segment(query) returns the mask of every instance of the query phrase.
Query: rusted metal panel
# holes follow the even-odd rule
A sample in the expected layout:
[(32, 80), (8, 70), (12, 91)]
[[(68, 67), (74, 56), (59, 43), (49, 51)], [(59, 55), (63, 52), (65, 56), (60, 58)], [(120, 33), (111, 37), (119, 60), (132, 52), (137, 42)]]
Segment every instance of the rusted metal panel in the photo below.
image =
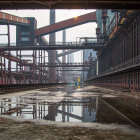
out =
[(87, 14), (73, 18), (63, 21), (47, 26), (40, 28), (35, 30), (35, 36), (40, 36), (45, 35), (56, 32), (62, 30), (76, 26), (86, 23), (91, 22), (96, 22), (96, 12), (92, 12), (92, 13)]

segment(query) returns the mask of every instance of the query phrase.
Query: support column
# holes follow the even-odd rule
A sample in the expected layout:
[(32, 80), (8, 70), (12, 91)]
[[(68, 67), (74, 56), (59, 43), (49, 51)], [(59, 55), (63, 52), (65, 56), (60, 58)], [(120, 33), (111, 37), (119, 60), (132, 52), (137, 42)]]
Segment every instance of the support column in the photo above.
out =
[(43, 51), (41, 49), (41, 83), (43, 83), (42, 78), (43, 80), (43, 75), (42, 77), (43, 73), (44, 68), (42, 68), (42, 66), (43, 62), (42, 64)]
[[(22, 74), (22, 62), (20, 62), (19, 67), (20, 65), (20, 74)], [(21, 61), (21, 51), (21, 49), (19, 52), (19, 57)], [(20, 78), (20, 84), (22, 84), (22, 76), (20, 76), (19, 80)]]
[(9, 80), (10, 83), (8, 84), (12, 84), (12, 79), (11, 66), (11, 59), (10, 55), (11, 57), (11, 52), (9, 51), (8, 55), (9, 59), (8, 64), (8, 68), (9, 78), (10, 82)]
[(40, 60), (40, 49), (38, 52), (38, 57), (39, 69), (39, 78), (38, 82), (40, 85), (41, 79), (41, 73)]
[(107, 10), (102, 10), (102, 14), (103, 24), (103, 34), (105, 38), (106, 36), (106, 29), (107, 17)]
[[(99, 55), (100, 51), (99, 51), (97, 52), (96, 53), (97, 57), (96, 66), (96, 75), (98, 75), (99, 71), (98, 67), (99, 68), (98, 62), (99, 58)], [(100, 43), (100, 38), (99, 40), (100, 34), (100, 28), (96, 28), (96, 33), (97, 39), (97, 43)]]
[[(18, 62), (16, 62), (16, 73), (18, 73)], [(18, 54), (18, 49), (16, 52), (16, 57), (18, 58), (19, 57)], [(17, 82), (19, 81), (17, 77), (16, 79), (16, 84), (20, 84)]]
[(3, 79), (3, 62), (2, 51), (0, 51), (0, 56), (1, 54), (0, 58), (1, 68), (1, 84), (4, 84)]
[[(49, 81), (47, 82), (51, 83), (55, 83), (56, 81), (56, 68), (54, 67), (49, 67), (48, 70)], [(48, 53), (48, 62), (51, 63), (55, 63), (56, 59), (56, 50), (49, 50)], [(55, 10), (50, 10), (50, 24), (54, 24), (55, 22)], [(49, 44), (54, 44), (56, 39), (55, 38), (55, 33), (51, 33), (49, 36)]]
[(10, 46), (10, 27), (9, 22), (7, 26), (8, 34), (7, 32), (8, 38), (8, 46)]
[[(63, 30), (63, 44), (65, 44), (66, 40), (66, 30)], [(62, 71), (64, 82), (66, 82), (66, 76), (65, 71), (65, 67), (61, 68), (64, 70)], [(62, 63), (66, 63), (66, 55), (65, 55), (63, 56), (62, 57)], [(66, 50), (62, 50), (62, 53), (66, 52), (64, 51)]]
[(7, 84), (7, 80), (6, 67), (6, 62), (5, 53), (4, 56), (4, 72), (5, 80), (5, 84)]
[[(11, 66), (11, 59), (10, 54), (11, 56), (10, 50), (8, 55), (9, 55), (8, 69), (9, 74), (10, 84), (12, 84), (12, 79)], [(10, 46), (10, 29), (9, 22), (7, 26), (7, 30), (8, 34), (7, 32), (8, 38), (8, 46)]]
[(35, 82), (35, 50), (33, 50), (33, 69), (32, 67), (33, 71), (33, 80), (32, 78), (33, 82), (32, 80), (33, 85)]
[[(45, 70), (43, 74), (43, 83), (46, 83), (47, 81), (48, 72), (47, 74), (46, 72), (46, 68), (44, 68)], [(46, 56), (45, 51), (44, 49), (44, 58), (43, 62), (44, 60), (43, 64), (44, 66), (46, 61), (45, 60), (46, 58), (45, 54)], [(44, 80), (44, 75), (46, 78)]]

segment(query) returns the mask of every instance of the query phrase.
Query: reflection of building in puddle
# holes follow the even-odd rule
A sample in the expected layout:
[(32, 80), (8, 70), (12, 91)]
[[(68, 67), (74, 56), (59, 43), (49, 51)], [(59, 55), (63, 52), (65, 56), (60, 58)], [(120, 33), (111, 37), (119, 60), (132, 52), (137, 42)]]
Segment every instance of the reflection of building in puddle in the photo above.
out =
[[(52, 114), (51, 118), (48, 117), (48, 115), (44, 118), (46, 119), (53, 120), (53, 122), (55, 117), (55, 121), (70, 122), (83, 122), (81, 121), (88, 122), (92, 122), (96, 120), (96, 113), (98, 106), (98, 97), (91, 99), (90, 98), (78, 100), (68, 99), (64, 101), (63, 100), (62, 106), (61, 104), (58, 108), (52, 109), (54, 110), (50, 113), (47, 114)], [(55, 111), (57, 112), (54, 112)]]
[(25, 107), (25, 104), (23, 103), (21, 103), (21, 98), (3, 98), (2, 100), (1, 98), (0, 105), (0, 114), (11, 115), (16, 112), (20, 110), (22, 110), (20, 109)]
[[(94, 102), (92, 98), (90, 98), (91, 102), (90, 100), (91, 104), (89, 106), (83, 107), (83, 122), (92, 122), (96, 121), (96, 115), (98, 108), (98, 95), (94, 100)], [(94, 106), (95, 105), (97, 106)]]
[(122, 98), (121, 102), (122, 100), (122, 104), (126, 106), (131, 110), (135, 112), (138, 112), (139, 114), (140, 110), (140, 98), (139, 94), (133, 93), (123, 93), (121, 97)]
[(21, 96), (16, 98), (10, 99), (5, 99), (1, 100), (0, 105), (0, 114), (12, 115), (13, 116), (20, 116), (24, 119), (43, 119), (55, 121), (70, 122), (83, 122), (81, 121), (88, 122), (95, 121), (96, 115), (96, 111), (98, 107), (97, 102), (98, 104), (98, 97), (92, 99), (88, 98), (84, 99), (66, 99), (58, 103), (50, 103), (43, 101), (33, 102), (36, 100), (31, 98), (30, 97), (31, 100), (28, 99), (23, 96)]

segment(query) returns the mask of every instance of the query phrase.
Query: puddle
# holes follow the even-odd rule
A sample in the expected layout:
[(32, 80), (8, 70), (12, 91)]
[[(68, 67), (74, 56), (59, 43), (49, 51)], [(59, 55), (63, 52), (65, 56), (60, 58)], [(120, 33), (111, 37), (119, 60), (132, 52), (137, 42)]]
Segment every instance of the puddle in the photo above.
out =
[[(116, 112), (106, 104), (100, 99), (101, 94), (97, 94), (97, 92), (88, 92), (88, 90), (83, 88), (79, 89), (76, 90), (76, 87), (72, 86), (62, 87), (64, 86), (58, 86), (55, 88), (52, 87), (50, 88), (43, 89), (27, 92), (20, 94), (16, 94), (0, 96), (0, 114), (7, 115), (16, 116), (20, 116), (24, 119), (41, 119), (54, 121), (61, 122), (89, 122), (110, 123), (125, 124), (129, 124), (129, 121), (122, 116), (117, 112)], [(111, 99), (112, 98), (116, 97), (114, 95), (110, 95)]]

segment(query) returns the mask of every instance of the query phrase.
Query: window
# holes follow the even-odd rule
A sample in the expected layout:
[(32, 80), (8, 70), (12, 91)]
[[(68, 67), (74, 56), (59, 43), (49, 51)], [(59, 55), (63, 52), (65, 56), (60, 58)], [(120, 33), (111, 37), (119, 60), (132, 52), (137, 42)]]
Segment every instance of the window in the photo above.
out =
[(21, 41), (29, 41), (29, 37), (23, 37), (22, 36)]

